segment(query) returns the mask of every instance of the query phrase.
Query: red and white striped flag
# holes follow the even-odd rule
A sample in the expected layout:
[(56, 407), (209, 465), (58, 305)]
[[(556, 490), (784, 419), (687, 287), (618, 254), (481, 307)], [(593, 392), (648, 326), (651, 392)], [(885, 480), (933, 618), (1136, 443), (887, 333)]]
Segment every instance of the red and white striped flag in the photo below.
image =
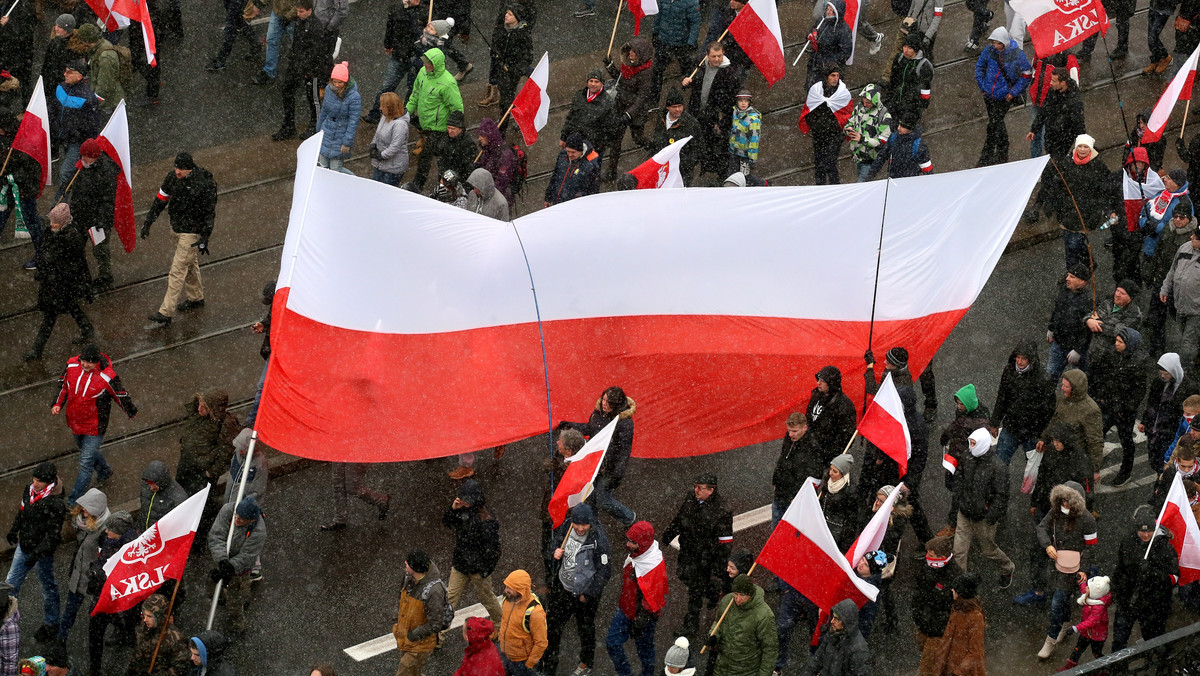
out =
[(1182, 482), (1182, 477), (1176, 472), (1157, 522), (1171, 532), (1172, 536), (1171, 544), (1178, 557), (1180, 576), (1178, 583), (1181, 587), (1200, 579), (1200, 527), (1198, 527)]
[(1109, 24), (1105, 9), (1100, 0), (1010, 0), (1012, 9), (1026, 20), (1028, 34), (1034, 46), (1036, 58), (1043, 58), (1062, 51), (1082, 42), (1087, 38), (1097, 33), (1107, 34)]
[(852, 567), (856, 566), (859, 560), (868, 552), (878, 550), (886, 534), (894, 505), (901, 494), (904, 484), (900, 483), (892, 491), (848, 550), (846, 556), (848, 564)]
[[(622, 571), (627, 575), (629, 567), (636, 574), (638, 587), (641, 592), (646, 607), (653, 613), (658, 613), (665, 605), (665, 601), (668, 590), (668, 580), (663, 556), (657, 540), (651, 540), (650, 544), (642, 553), (635, 556), (627, 555)], [(635, 533), (640, 532), (646, 533), (648, 537), (653, 538), (653, 528), (647, 521), (638, 521), (633, 524), (627, 532), (625, 537), (636, 542), (638, 537)]]
[(617, 416), (599, 432), (588, 440), (581, 450), (566, 460), (566, 469), (549, 502), (548, 511), (554, 528), (558, 528), (565, 520), (569, 509), (584, 502), (592, 492), (594, 481), (602, 464), (617, 423), (621, 417)]
[(807, 135), (811, 130), (806, 120), (807, 115), (815, 110), (821, 105), (827, 105), (834, 115), (840, 126), (844, 127), (853, 111), (853, 98), (844, 81), (839, 80), (838, 87), (832, 95), (827, 97), (824, 93), (824, 81), (817, 81), (809, 90), (798, 123), (800, 130)]
[(784, 52), (781, 27), (775, 0), (750, 0), (731, 22), (728, 30), (766, 79), (769, 87), (784, 76), (785, 72)]
[(114, 228), (121, 241), (126, 253), (132, 252), (136, 245), (135, 221), (131, 185), (131, 169), (128, 125), (125, 102), (121, 100), (97, 139), (105, 154), (116, 163), (120, 170), (117, 179), (116, 201), (114, 207)]
[(655, 15), (659, 12), (657, 0), (628, 0), (628, 6), (634, 18), (634, 36), (639, 35), (641, 21), (646, 16)]
[(152, 66), (156, 65), (156, 41), (149, 11), (145, 0), (111, 0), (112, 15), (124, 20), (124, 25), (128, 25), (130, 21), (138, 22), (141, 28), (146, 55), (147, 63)]
[(12, 143), (12, 150), (23, 152), (31, 157), (42, 166), (42, 180), (39, 186), (38, 197), (44, 187), (51, 184), (50, 159), (50, 141), (47, 106), (42, 79), (40, 75)]
[(860, 434), (899, 464), (900, 476), (905, 476), (908, 460), (911, 456), (911, 439), (902, 403), (890, 372), (885, 377), (870, 405), (864, 413), (858, 427)]
[(669, 144), (650, 158), (627, 173), (637, 178), (637, 189), (674, 188), (685, 188), (679, 164), (681, 149), (693, 138), (689, 136)]
[(151, 594), (168, 579), (181, 581), (190, 550), (211, 486), (209, 484), (161, 518), (139, 537), (125, 545), (105, 562), (104, 569), (107, 577), (91, 615), (120, 612), (134, 607)]
[(531, 145), (537, 141), (537, 132), (547, 124), (550, 107), (550, 99), (548, 95), (549, 61), (547, 52), (543, 56), (515, 98), (510, 113), (520, 128), (526, 145)]
[(1122, 170), (1123, 184), (1123, 198), (1128, 232), (1134, 232), (1140, 229), (1139, 222), (1140, 214), (1146, 203), (1153, 199), (1166, 188), (1158, 173), (1149, 169), (1148, 154), (1144, 147), (1139, 146), (1132, 149), (1126, 161), (1127, 166), (1131, 161), (1141, 160), (1146, 165), (1144, 169), (1146, 173), (1143, 181), (1139, 182), (1133, 178), (1128, 170)]
[(1192, 53), (1163, 92), (1153, 109), (1147, 124), (1147, 128), (1142, 137), (1142, 143), (1150, 143), (1159, 140), (1168, 123), (1170, 115), (1178, 101), (1190, 101), (1195, 77), (1198, 59), (1200, 55), (1200, 45)]
[(860, 5), (859, 0), (845, 0), (845, 13), (840, 18), (849, 28), (852, 36), (851, 45), (851, 53), (846, 62), (848, 66), (854, 64), (854, 56), (856, 49), (857, 36), (860, 14)]

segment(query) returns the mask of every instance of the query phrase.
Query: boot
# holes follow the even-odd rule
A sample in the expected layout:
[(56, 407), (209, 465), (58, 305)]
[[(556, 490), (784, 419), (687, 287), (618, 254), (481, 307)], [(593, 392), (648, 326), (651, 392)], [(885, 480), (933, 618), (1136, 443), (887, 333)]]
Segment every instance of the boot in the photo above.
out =
[(1164, 73), (1167, 69), (1173, 58), (1169, 53), (1165, 58), (1157, 63), (1155, 67), (1155, 73), (1160, 74)]
[(1057, 671), (1060, 672), (1067, 671), (1077, 666), (1078, 662), (1072, 659), (1068, 659), (1063, 667), (1062, 667)]
[(1055, 647), (1058, 641), (1053, 637), (1047, 636), (1042, 647), (1037, 654), (1038, 658), (1045, 660), (1052, 656)]
[(489, 107), (498, 104), (500, 96), (498, 86), (489, 84), (485, 96), (478, 103), (478, 107)]

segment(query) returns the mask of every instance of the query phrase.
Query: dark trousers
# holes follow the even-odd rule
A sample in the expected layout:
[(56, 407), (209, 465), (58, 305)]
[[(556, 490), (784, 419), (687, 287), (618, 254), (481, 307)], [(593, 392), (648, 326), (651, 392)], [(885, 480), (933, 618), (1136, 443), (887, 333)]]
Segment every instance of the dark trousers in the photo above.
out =
[(979, 164), (985, 166), (1007, 162), (1009, 151), (1009, 140), (1004, 118), (1011, 106), (1010, 102), (1003, 99), (993, 100), (985, 97), (985, 103), (988, 119), (984, 145), (980, 155)]
[(440, 156), (445, 150), (449, 142), (449, 138), (446, 132), (431, 131), (421, 130), (424, 140), (422, 151), (418, 157), (416, 172), (412, 180), (418, 191), (423, 189), (432, 164), (435, 157)]
[(1171, 13), (1149, 8), (1148, 15), (1147, 38), (1151, 62), (1158, 62), (1170, 55), (1161, 39), (1161, 33), (1171, 20)]
[[(1116, 47), (1113, 51), (1120, 55), (1128, 52), (1128, 43), (1130, 23), (1130, 17), (1114, 17), (1110, 15), (1109, 19), (1116, 28), (1118, 33)], [(1095, 49), (1099, 38), (1099, 33), (1092, 35), (1083, 42), (1079, 51), (1079, 56), (1084, 57), (1089, 57)], [(927, 54), (925, 58), (929, 58)]]
[(913, 484), (908, 499), (908, 504), (914, 509), (909, 519), (909, 523), (919, 542), (923, 543), (928, 541), (934, 537), (926, 514), (923, 509), (922, 502), (920, 498), (920, 477), (905, 476), (904, 480), (907, 487), (910, 480)]
[(1144, 332), (1147, 336), (1147, 345), (1150, 354), (1162, 355), (1165, 351), (1166, 335), (1166, 326), (1168, 318), (1173, 313), (1169, 298), (1166, 304), (1160, 300), (1159, 294), (1163, 280), (1155, 280), (1151, 283), (1146, 285), (1150, 296), (1150, 300), (1144, 326)]
[(1163, 608), (1137, 611), (1119, 603), (1116, 607), (1116, 615), (1113, 628), (1111, 649), (1114, 653), (1124, 649), (1127, 645), (1135, 623), (1141, 623), (1142, 636), (1143, 640), (1148, 640), (1159, 636), (1165, 633), (1166, 619), (1169, 608)]
[(606, 169), (610, 177), (615, 180), (618, 172), (618, 165), (627, 126), (633, 141), (637, 146), (645, 146), (647, 142), (644, 132), (644, 120), (639, 124), (626, 120), (622, 114), (618, 129), (614, 130), (613, 134), (609, 140), (608, 151), (605, 158)]
[(218, 53), (214, 58), (215, 62), (223, 64), (231, 52), (236, 38), (241, 35), (253, 53), (257, 52), (258, 44), (253, 30), (242, 15), (245, 4), (242, 0), (225, 0), (225, 21), (222, 44)]
[(796, 626), (802, 621), (806, 624), (806, 629), (815, 630), (819, 619), (819, 609), (810, 601), (797, 591), (781, 581), (780, 586), (783, 593), (781, 598), (777, 621), (778, 654), (775, 666), (775, 671), (782, 671), (787, 664), (791, 639)]
[(973, 42), (978, 43), (981, 39), (993, 15), (993, 14), (988, 8), (988, 0), (967, 0), (966, 5), (967, 9), (973, 13), (973, 21), (969, 39)]
[(705, 602), (707, 601), (710, 609), (715, 609), (720, 600), (721, 582), (711, 574), (690, 576), (686, 579), (681, 579), (687, 587), (688, 597), (687, 609), (680, 634), (689, 636), (694, 635), (698, 630), (701, 616)]
[(106, 631), (111, 624), (118, 631), (125, 635), (118, 643), (125, 644), (132, 644), (135, 621), (140, 617), (140, 613), (135, 615), (136, 608), (119, 613), (111, 614), (102, 613), (89, 617), (88, 632), (89, 665), (91, 674), (101, 674), (104, 646), (104, 639)]
[(295, 96), (297, 89), (303, 89), (308, 108), (311, 121), (311, 127), (315, 132), (317, 120), (317, 90), (323, 89), (327, 81), (325, 77), (307, 78), (289, 70), (284, 78), (281, 89), (283, 116), (282, 129), (295, 129)]
[(1089, 639), (1081, 635), (1078, 639), (1069, 659), (1077, 663), (1085, 651), (1090, 647), (1094, 658), (1102, 657), (1105, 640), (1095, 640)]
[[(517, 90), (517, 86), (524, 74), (512, 68), (505, 69), (493, 58), (492, 67), (494, 72), (490, 79), (495, 82), (499, 90), (499, 106), (501, 111), (508, 111), (509, 107), (514, 101)], [(501, 129), (503, 131), (511, 119), (511, 115), (505, 119)]]
[(840, 178), (837, 164), (839, 151), (842, 141), (841, 135), (825, 138), (821, 135), (814, 133), (813, 138), (815, 185), (840, 184)]
[(923, 406), (925, 410), (933, 409), (937, 409), (936, 386), (934, 368), (931, 361), (926, 367), (919, 377), (919, 383), (921, 388), (923, 399)]
[[(1125, 228), (1118, 226), (1112, 233), (1113, 279), (1118, 283), (1126, 279), (1131, 279), (1140, 284), (1142, 282), (1140, 270), (1143, 242), (1144, 237), (1140, 231), (1128, 232)], [(1094, 228), (1096, 224), (1088, 223), (1088, 228)]]
[(1111, 402), (1098, 401), (1102, 413), (1104, 430), (1106, 434), (1115, 424), (1122, 449), (1122, 462), (1120, 468), (1120, 473), (1127, 476), (1132, 470), (1136, 449), (1133, 437), (1133, 424), (1137, 416), (1136, 409), (1123, 408)]
[(1034, 529), (1031, 534), (1031, 538), (1027, 552), (1027, 557), (1031, 589), (1041, 592), (1045, 592), (1046, 582), (1046, 575), (1049, 559), (1045, 549), (1037, 539), (1036, 527), (1046, 515), (1045, 511), (1039, 508), (1037, 514), (1032, 516)]
[[(42, 322), (35, 337), (33, 346), (31, 350), (39, 356), (43, 353), (45, 346), (49, 339), (60, 313), (56, 312), (42, 311)], [(75, 321), (83, 338), (90, 340), (94, 335), (94, 329), (92, 324), (77, 302), (72, 304), (61, 313), (67, 314)]]
[(668, 45), (662, 44), (655, 40), (654, 45), (655, 51), (651, 73), (651, 84), (646, 101), (647, 108), (656, 108), (659, 102), (665, 70), (672, 60), (677, 60), (684, 76), (688, 75), (696, 65), (695, 57), (695, 48), (690, 45)]
[(152, 100), (157, 100), (159, 96), (161, 81), (157, 57), (153, 66), (147, 62), (144, 41), (140, 24), (133, 21), (128, 28), (129, 40), (129, 48), (131, 52), (134, 70), (141, 74), (146, 82), (146, 96)]
[(570, 619), (574, 617), (580, 645), (579, 663), (594, 667), (595, 652), (596, 616), (600, 598), (589, 598), (585, 601), (580, 601), (579, 597), (566, 591), (558, 579), (547, 579), (547, 584), (551, 589), (547, 621), (548, 637), (548, 646), (539, 665), (542, 673), (552, 675), (557, 673), (563, 631)]

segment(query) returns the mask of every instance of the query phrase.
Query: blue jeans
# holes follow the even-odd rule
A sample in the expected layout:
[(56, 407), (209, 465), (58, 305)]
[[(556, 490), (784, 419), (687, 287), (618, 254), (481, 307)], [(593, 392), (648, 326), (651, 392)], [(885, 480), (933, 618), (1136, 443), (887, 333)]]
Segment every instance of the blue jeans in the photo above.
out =
[(1148, 20), (1147, 35), (1151, 61), (1157, 62), (1169, 56), (1169, 52), (1161, 40), (1161, 32), (1171, 20), (1171, 13), (1165, 12), (1151, 8), (1148, 12)]
[[(1030, 157), (1035, 158), (1045, 154), (1044, 147), (1044, 125), (1036, 130), (1034, 139), (1030, 143)], [(1039, 107), (1030, 105), (1029, 110), (1031, 123), (1036, 117)]]
[[(375, 97), (373, 106), (367, 116), (376, 120), (380, 115), (380, 99), (383, 93), (392, 92), (409, 76), (409, 84), (407, 90), (411, 91), (414, 75), (409, 75), (413, 72), (410, 63), (400, 61), (394, 58), (389, 58), (387, 64), (383, 82)], [(401, 99), (407, 100), (407, 95)]]
[(789, 653), (789, 646), (794, 629), (801, 620), (805, 621), (810, 627), (815, 628), (819, 620), (819, 609), (810, 601), (796, 590), (780, 580), (780, 589), (782, 593), (777, 619), (778, 654), (775, 666), (775, 671), (782, 671), (787, 664)]
[(1048, 615), (1049, 625), (1047, 631), (1047, 635), (1054, 638), (1058, 637), (1063, 623), (1069, 620), (1071, 611), (1069, 602), (1070, 596), (1067, 591), (1063, 590), (1054, 591), (1051, 601), (1050, 609)]
[(857, 182), (867, 182), (871, 166), (869, 163), (857, 163)]
[(256, 389), (256, 393), (250, 409), (245, 420), (244, 427), (253, 429), (256, 419), (265, 380), (268, 364), (265, 363)]
[(1035, 448), (1038, 440), (1036, 437), (1023, 437), (1019, 438), (1011, 433), (1006, 429), (1002, 429), (998, 437), (997, 452), (999, 458), (1008, 466), (1012, 458), (1019, 448), (1023, 453)]
[(59, 625), (58, 638), (61, 641), (65, 641), (68, 637), (70, 631), (74, 624), (79, 610), (83, 605), (85, 598), (83, 594), (77, 594), (73, 592), (68, 592), (65, 608)]
[(60, 198), (76, 172), (76, 164), (80, 159), (81, 142), (66, 145), (58, 173), (59, 185), (57, 188), (55, 199)]
[(402, 175), (388, 172), (385, 172), (378, 169), (373, 169), (372, 176), (372, 180), (393, 186), (398, 187), (402, 179)]
[(105, 480), (113, 474), (113, 469), (108, 465), (101, 449), (103, 435), (74, 435), (77, 448), (80, 452), (79, 465), (79, 472), (74, 486), (68, 497), (68, 505), (73, 507), (78, 499), (87, 491), (92, 480), (93, 470), (98, 473), (101, 481)]
[(610, 488), (610, 480), (601, 476), (594, 484), (596, 505), (600, 509), (607, 513), (628, 527), (634, 523), (636, 513), (615, 498), (613, 494), (615, 487)]
[(514, 662), (508, 659), (502, 652), (501, 657), (506, 676), (536, 676), (537, 672), (533, 669), (531, 669), (523, 662)]
[[(1068, 361), (1069, 350), (1064, 349), (1056, 340), (1050, 344), (1049, 355), (1046, 367), (1046, 371), (1049, 377), (1054, 381), (1057, 386), (1064, 370), (1069, 366)], [(1075, 365), (1069, 367), (1085, 370), (1087, 361), (1086, 353), (1082, 353), (1079, 362)]]
[(625, 644), (630, 638), (634, 638), (643, 676), (652, 676), (655, 672), (655, 654), (654, 635), (658, 618), (651, 619), (645, 628), (635, 635), (633, 622), (618, 608), (610, 625), (606, 640), (606, 648), (613, 663), (616, 676), (632, 676), (632, 669), (625, 653)]
[(266, 37), (266, 51), (263, 71), (273, 78), (277, 76), (277, 69), (280, 53), (282, 38), (285, 33), (290, 37), (294, 35), (294, 24), (283, 20), (273, 11), (270, 16)]
[(35, 563), (29, 562), (29, 555), (18, 545), (15, 550), (13, 560), (7, 577), (6, 582), (13, 586), (12, 596), (17, 597), (29, 571), (36, 566), (40, 583), (42, 587), (44, 606), (44, 616), (43, 623), (57, 627), (60, 620), (60, 600), (58, 588), (54, 576), (54, 561), (52, 556), (39, 558)]
[(342, 173), (352, 175), (356, 175), (344, 167), (344, 157), (329, 157), (321, 154), (318, 158), (318, 166)]

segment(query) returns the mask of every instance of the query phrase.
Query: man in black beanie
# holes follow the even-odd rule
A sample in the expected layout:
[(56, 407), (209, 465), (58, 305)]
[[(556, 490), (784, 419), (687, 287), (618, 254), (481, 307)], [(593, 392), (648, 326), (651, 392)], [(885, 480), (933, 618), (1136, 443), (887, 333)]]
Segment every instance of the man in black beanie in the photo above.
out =
[(1088, 289), (1091, 279), (1091, 272), (1086, 264), (1073, 264), (1060, 282), (1048, 324), (1046, 338), (1050, 348), (1046, 371), (1052, 381), (1057, 382), (1068, 364), (1074, 368), (1085, 368), (1087, 352), (1091, 334), (1085, 322), (1091, 311), (1091, 295)]
[(667, 93), (664, 106), (665, 112), (661, 110), (655, 119), (654, 130), (647, 148), (651, 156), (668, 146), (690, 136), (692, 140), (680, 151), (680, 167), (685, 186), (691, 187), (694, 170), (699, 160), (702, 132), (699, 122), (685, 107), (683, 94), (677, 89), (673, 88)]
[(1119, 327), (1124, 326), (1140, 332), (1143, 326), (1142, 310), (1136, 301), (1142, 289), (1137, 282), (1131, 279), (1125, 279), (1120, 282), (1114, 291), (1111, 301), (1105, 300), (1100, 303), (1096, 311), (1092, 312), (1085, 322), (1092, 335), (1093, 345), (1103, 337), (1103, 345), (1111, 348)]
[(410, 552), (405, 559), (405, 571), (399, 603), (398, 618), (392, 629), (401, 658), (397, 676), (421, 676), (423, 667), (436, 647), (438, 633), (449, 626), (447, 607), (446, 588), (440, 577), (440, 572), (423, 550), (418, 549)]
[(580, 133), (573, 133), (565, 139), (563, 148), (557, 158), (553, 175), (545, 191), (544, 207), (547, 207), (579, 197), (598, 193), (602, 157)]

